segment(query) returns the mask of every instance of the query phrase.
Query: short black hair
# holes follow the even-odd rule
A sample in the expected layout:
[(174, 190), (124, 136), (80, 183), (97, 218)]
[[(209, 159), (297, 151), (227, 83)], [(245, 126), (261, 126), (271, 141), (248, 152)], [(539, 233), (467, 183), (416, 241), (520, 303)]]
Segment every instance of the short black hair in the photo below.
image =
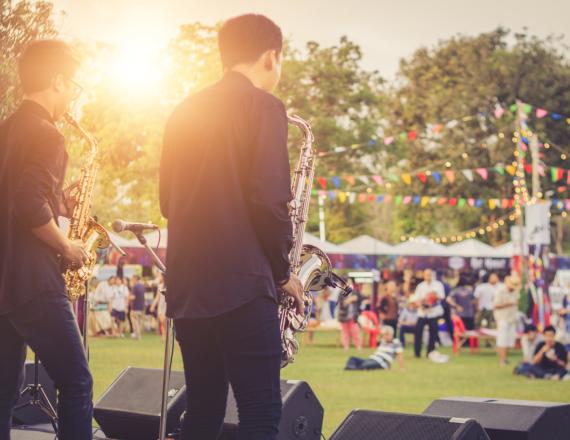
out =
[(528, 324), (525, 326), (524, 333), (535, 332), (539, 331), (538, 330), (536, 326), (537, 325), (532, 324)]
[(56, 75), (60, 74), (67, 78), (71, 79), (77, 71), (80, 65), (80, 61), (71, 47), (63, 41), (59, 40), (35, 40), (27, 45), (19, 59), (18, 68), (18, 72), (20, 80), (24, 93), (33, 93), (42, 91), (49, 88), (52, 80)]
[(556, 330), (554, 326), (550, 325), (549, 325), (544, 328), (543, 333), (550, 332), (556, 333)]
[(218, 33), (218, 44), (221, 56), (222, 63), (224, 68), (230, 68), (239, 63), (248, 63), (256, 61), (262, 54), (268, 50), (274, 50), (280, 53), (283, 47), (283, 38), (281, 29), (274, 22), (264, 15), (256, 14), (245, 14), (227, 20), (222, 26)]

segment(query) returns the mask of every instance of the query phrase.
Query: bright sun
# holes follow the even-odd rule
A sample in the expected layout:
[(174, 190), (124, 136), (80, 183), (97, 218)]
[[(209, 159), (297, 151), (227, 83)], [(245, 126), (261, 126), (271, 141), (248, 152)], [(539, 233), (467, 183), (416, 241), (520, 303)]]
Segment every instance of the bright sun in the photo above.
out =
[(164, 64), (160, 56), (160, 48), (156, 43), (145, 39), (138, 38), (134, 39), (123, 39), (115, 46), (107, 65), (107, 73), (111, 80), (115, 82), (122, 88), (136, 91), (153, 89), (157, 87), (163, 76), (164, 70)]

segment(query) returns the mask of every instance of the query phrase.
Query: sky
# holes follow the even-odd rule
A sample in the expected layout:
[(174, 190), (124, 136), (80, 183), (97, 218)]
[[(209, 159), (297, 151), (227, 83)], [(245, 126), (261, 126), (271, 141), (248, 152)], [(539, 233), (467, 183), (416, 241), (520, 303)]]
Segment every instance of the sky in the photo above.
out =
[[(149, 42), (157, 47), (162, 47), (175, 35), (180, 24), (198, 21), (209, 25), (245, 12), (263, 13), (277, 22), (296, 47), (302, 47), (306, 41), (314, 40), (324, 45), (335, 44), (343, 34), (361, 46), (364, 54), (363, 65), (368, 70), (378, 70), (384, 77), (394, 77), (400, 58), (409, 56), (420, 46), (434, 46), (438, 41), (459, 33), (472, 35), (491, 30), (501, 25), (519, 32), (527, 25), (530, 32), (543, 37), (552, 33), (569, 34), (570, 0), (562, 0), (344, 0), (162, 0), (53, 0), (57, 11), (66, 11), (64, 18), (58, 18), (58, 27), (65, 37), (90, 41), (100, 40), (112, 43), (126, 39)], [(564, 42), (570, 45), (570, 35), (566, 35)]]

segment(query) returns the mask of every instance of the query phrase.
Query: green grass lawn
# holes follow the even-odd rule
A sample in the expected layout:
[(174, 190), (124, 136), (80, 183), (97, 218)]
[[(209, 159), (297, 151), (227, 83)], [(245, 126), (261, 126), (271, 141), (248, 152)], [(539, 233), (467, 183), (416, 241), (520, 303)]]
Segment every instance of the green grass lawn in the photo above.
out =
[[(435, 364), (425, 359), (414, 359), (409, 343), (405, 355), (406, 371), (400, 371), (396, 365), (392, 371), (343, 371), (347, 356), (353, 355), (366, 357), (370, 350), (346, 352), (335, 346), (333, 334), (316, 334), (315, 345), (302, 347), (295, 363), (285, 368), (282, 373), (283, 378), (303, 380), (310, 384), (325, 409), (324, 432), (327, 439), (352, 408), (357, 408), (415, 413), (421, 413), (433, 399), (448, 396), (473, 396), (565, 402), (570, 401), (570, 382), (559, 382), (532, 380), (512, 375), (512, 368), (521, 354), (515, 351), (511, 357), (511, 367), (499, 367), (497, 359), (492, 349), (482, 349), (479, 353), (469, 354), (468, 349), (457, 357), (453, 356), (448, 364)], [(95, 399), (100, 395), (126, 366), (163, 368), (163, 345), (157, 336), (146, 333), (141, 341), (134, 341), (129, 338), (121, 339), (90, 339), (91, 367), (95, 382)], [(174, 370), (182, 370), (181, 359), (177, 351), (173, 365)]]

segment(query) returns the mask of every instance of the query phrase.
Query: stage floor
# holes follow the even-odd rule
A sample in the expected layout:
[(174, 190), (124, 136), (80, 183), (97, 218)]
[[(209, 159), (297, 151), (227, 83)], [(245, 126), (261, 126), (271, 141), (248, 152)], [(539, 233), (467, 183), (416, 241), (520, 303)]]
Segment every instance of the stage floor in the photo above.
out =
[[(50, 424), (40, 425), (14, 427), (11, 431), (11, 440), (55, 440), (56, 437)], [(113, 439), (106, 438), (99, 428), (95, 428), (93, 432), (94, 433), (93, 440), (111, 440)]]

